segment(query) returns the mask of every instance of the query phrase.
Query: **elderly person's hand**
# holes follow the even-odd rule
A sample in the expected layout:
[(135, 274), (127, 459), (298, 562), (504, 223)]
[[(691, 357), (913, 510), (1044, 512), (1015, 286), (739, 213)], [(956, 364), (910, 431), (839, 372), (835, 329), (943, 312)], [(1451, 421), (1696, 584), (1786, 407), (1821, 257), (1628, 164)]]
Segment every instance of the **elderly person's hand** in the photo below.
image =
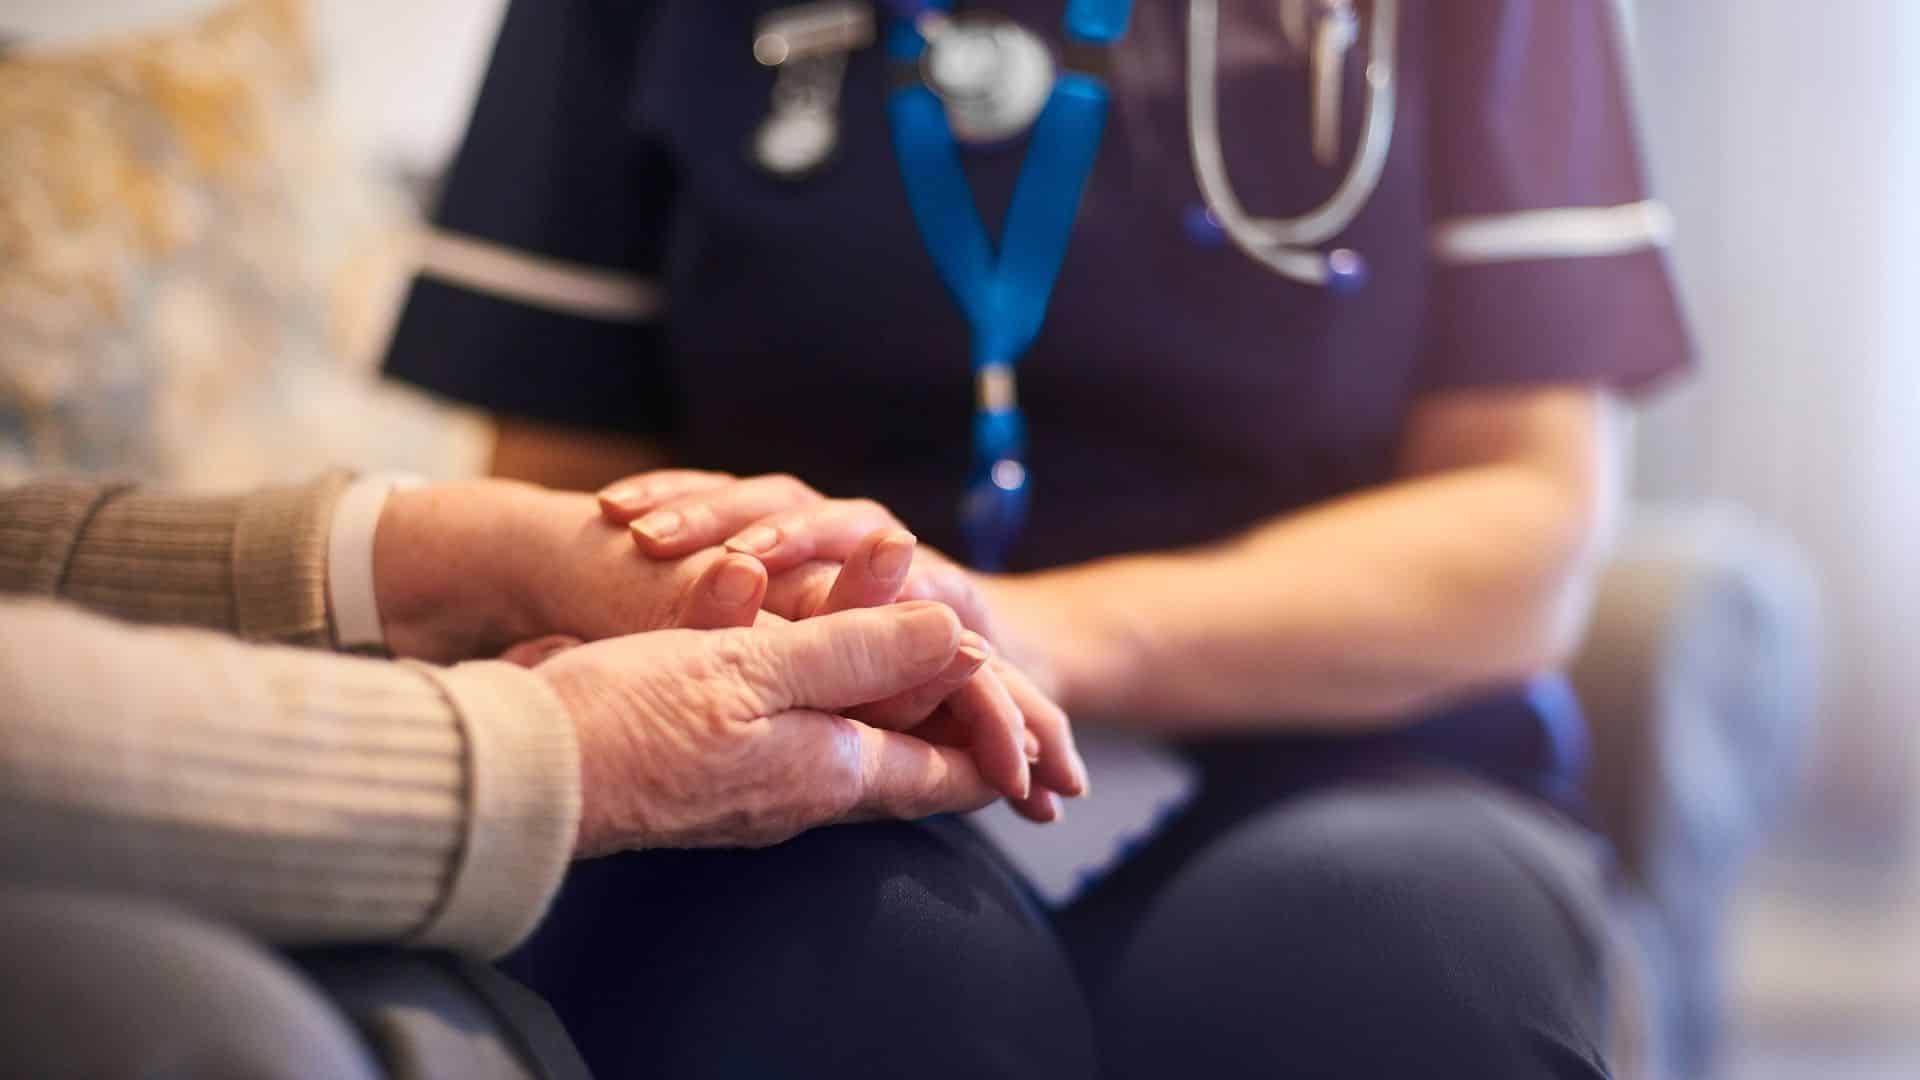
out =
[[(723, 473), (665, 470), (624, 479), (599, 493), (602, 512), (609, 521), (627, 524), (641, 552), (666, 564), (718, 546), (758, 558), (774, 578), (765, 600), (767, 610), (791, 619), (804, 619), (835, 608), (840, 560), (851, 559), (872, 536), (902, 528), (890, 510), (868, 499), (829, 500), (791, 476), (767, 476), (739, 479)], [(998, 656), (968, 686), (967, 694), (1007, 700), (1020, 710), (1040, 749), (1032, 773), (1038, 787), (1028, 799), (1015, 801), (1015, 808), (1034, 820), (1047, 821), (1058, 815), (1052, 793), (1076, 797), (1087, 790), (1088, 780), (1065, 715), (1022, 668)], [(989, 608), (974, 576), (930, 549), (922, 549), (898, 595), (907, 600), (936, 600), (956, 610), (965, 624), (991, 639), (1008, 640)], [(931, 729), (909, 728), (941, 742), (956, 736), (948, 712), (935, 713)]]
[(867, 725), (846, 715), (854, 706), (894, 697), (928, 685), (956, 685), (985, 663), (985, 653), (965, 648), (966, 636), (952, 610), (935, 603), (912, 603), (828, 615), (804, 622), (715, 631), (674, 630), (617, 638), (559, 651), (534, 668), (556, 691), (577, 725), (582, 763), (582, 815), (575, 853), (584, 856), (638, 848), (760, 846), (774, 844), (815, 826), (880, 818), (910, 818), (976, 809), (998, 797), (966, 752)]

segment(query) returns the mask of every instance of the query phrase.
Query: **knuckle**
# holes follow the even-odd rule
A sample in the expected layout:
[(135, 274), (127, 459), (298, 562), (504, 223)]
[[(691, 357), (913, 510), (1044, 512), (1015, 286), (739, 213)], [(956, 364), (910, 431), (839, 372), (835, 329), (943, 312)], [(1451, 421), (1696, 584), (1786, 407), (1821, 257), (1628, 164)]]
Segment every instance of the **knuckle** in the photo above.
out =
[(810, 615), (821, 610), (830, 595), (839, 571), (839, 565), (815, 560), (781, 573), (781, 607), (790, 609), (795, 617)]
[(951, 569), (936, 570), (943, 592), (955, 608), (964, 607), (969, 610), (978, 610), (981, 606), (980, 594), (970, 575)]
[(791, 473), (774, 473), (765, 477), (766, 484), (778, 494), (794, 502), (815, 500), (819, 498), (818, 494), (808, 485)]
[(859, 685), (870, 685), (879, 681), (884, 672), (888, 658), (883, 643), (866, 633), (850, 631), (834, 635), (829, 641), (830, 652), (837, 670), (847, 675), (850, 681)]
[(681, 505), (680, 512), (685, 523), (686, 535), (699, 535), (711, 532), (721, 523), (721, 516), (714, 506), (703, 498), (696, 495), (694, 501)]
[(867, 786), (867, 775), (859, 727), (853, 720), (837, 715), (823, 714), (824, 722), (820, 727), (817, 761), (821, 762), (816, 783), (812, 785), (814, 810), (822, 821), (835, 821), (850, 815), (860, 804)]
[(746, 628), (733, 628), (705, 635), (706, 663), (696, 677), (704, 682), (715, 699), (734, 711), (730, 715), (740, 718), (756, 718), (766, 714), (770, 705), (764, 690), (778, 674), (778, 668), (762, 638)]
[(860, 806), (864, 784), (859, 729), (848, 719), (827, 714), (797, 712), (779, 718), (795, 730), (767, 783), (755, 786), (741, 810), (741, 831), (755, 844), (774, 844), (811, 828), (832, 824), (849, 818)]
[(939, 567), (938, 571), (947, 582), (947, 587), (957, 596), (963, 598), (969, 602), (978, 602), (980, 598), (980, 591), (972, 575), (958, 568), (950, 566)]

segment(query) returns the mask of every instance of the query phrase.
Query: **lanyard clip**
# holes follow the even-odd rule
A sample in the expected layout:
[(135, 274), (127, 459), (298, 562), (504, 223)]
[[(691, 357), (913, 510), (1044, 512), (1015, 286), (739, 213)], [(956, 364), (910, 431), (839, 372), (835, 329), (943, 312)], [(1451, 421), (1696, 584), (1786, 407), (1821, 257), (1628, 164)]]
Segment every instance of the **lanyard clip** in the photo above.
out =
[(961, 524), (973, 569), (994, 573), (1004, 569), (1008, 553), (1024, 527), (1030, 501), (1029, 482), (1025, 467), (1015, 458), (1003, 458), (978, 466), (961, 505)]
[(974, 469), (960, 509), (961, 526), (968, 547), (971, 565), (976, 569), (992, 572), (1003, 568), (1009, 551), (1024, 527), (1030, 500), (1029, 476), (1022, 460), (1025, 455), (1025, 423), (1019, 409), (1010, 406), (977, 412), (974, 422)]

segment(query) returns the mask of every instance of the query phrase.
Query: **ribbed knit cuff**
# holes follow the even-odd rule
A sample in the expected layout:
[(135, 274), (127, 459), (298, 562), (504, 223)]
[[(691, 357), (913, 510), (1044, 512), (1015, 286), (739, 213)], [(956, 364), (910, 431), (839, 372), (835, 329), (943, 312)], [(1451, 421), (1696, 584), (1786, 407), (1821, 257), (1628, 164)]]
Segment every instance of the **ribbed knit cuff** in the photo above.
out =
[(332, 645), (327, 599), (327, 553), (332, 509), (350, 477), (345, 472), (332, 472), (305, 486), (265, 490), (244, 500), (233, 534), (232, 575), (236, 632), (245, 638), (323, 647)]
[(540, 678), (513, 664), (481, 661), (444, 669), (412, 664), (439, 684), (460, 715), (466, 740), (468, 826), (442, 906), (416, 936), (422, 944), (458, 943), (495, 956), (508, 951), (533, 931), (557, 891), (571, 859), (580, 817), (580, 758), (574, 728), (559, 699)]
[(346, 473), (330, 473), (312, 482), (243, 496), (171, 495), (93, 485), (39, 485), (0, 497), (0, 576), (9, 590), (53, 594), (98, 612), (137, 622), (196, 626), (229, 632), (254, 640), (324, 647), (332, 642), (326, 587), (328, 529), (333, 507), (347, 481)]
[(128, 490), (102, 503), (76, 541), (59, 596), (89, 609), (130, 621), (194, 626), (232, 631), (235, 616), (232, 562), (234, 526), (245, 500), (240, 497), (194, 497), (147, 494)]
[(67, 573), (75, 542), (95, 513), (106, 502), (125, 489), (128, 485), (40, 482), (0, 493), (0, 592), (48, 596), (57, 594)]

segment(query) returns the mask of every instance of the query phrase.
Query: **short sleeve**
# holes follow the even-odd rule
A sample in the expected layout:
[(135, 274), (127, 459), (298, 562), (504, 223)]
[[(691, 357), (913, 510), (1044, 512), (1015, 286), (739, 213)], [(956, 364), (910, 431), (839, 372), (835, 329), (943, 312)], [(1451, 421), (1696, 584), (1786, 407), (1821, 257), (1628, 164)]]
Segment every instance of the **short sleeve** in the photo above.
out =
[(1432, 11), (1429, 97), (1430, 287), (1422, 382), (1425, 390), (1535, 382), (1588, 382), (1636, 390), (1691, 364), (1691, 346), (1664, 251), (1671, 224), (1668, 212), (1647, 190), (1636, 141), (1617, 0), (1451, 0)]
[(640, 128), (634, 103), (653, 7), (640, 0), (511, 0), (477, 103), (422, 247), (421, 262), (386, 356), (386, 373), (439, 394), (501, 413), (569, 426), (647, 433), (662, 431), (671, 421), (671, 394), (660, 343), (665, 300), (659, 281), (675, 183), (670, 157)]

